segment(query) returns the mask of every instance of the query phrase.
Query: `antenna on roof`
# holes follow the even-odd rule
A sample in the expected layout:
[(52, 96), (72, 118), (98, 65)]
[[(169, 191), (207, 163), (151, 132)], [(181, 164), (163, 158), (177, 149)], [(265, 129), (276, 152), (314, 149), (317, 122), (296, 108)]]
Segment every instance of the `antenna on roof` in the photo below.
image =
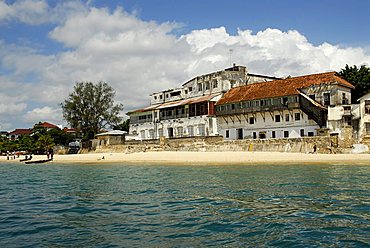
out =
[(233, 49), (229, 49), (229, 56), (230, 54), (229, 58), (230, 60), (229, 61), (231, 67), (232, 65), (232, 57)]

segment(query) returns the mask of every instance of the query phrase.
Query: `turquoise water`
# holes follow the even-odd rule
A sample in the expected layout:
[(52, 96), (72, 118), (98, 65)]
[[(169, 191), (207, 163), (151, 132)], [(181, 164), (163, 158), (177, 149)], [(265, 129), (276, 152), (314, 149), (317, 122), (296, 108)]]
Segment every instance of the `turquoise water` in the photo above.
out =
[(56, 164), (40, 165), (4, 164), (0, 165), (0, 247), (202, 247), (206, 246), (225, 247), (370, 247), (370, 166), (326, 165), (282, 165), (230, 166), (169, 166), (147, 165), (62, 165)]

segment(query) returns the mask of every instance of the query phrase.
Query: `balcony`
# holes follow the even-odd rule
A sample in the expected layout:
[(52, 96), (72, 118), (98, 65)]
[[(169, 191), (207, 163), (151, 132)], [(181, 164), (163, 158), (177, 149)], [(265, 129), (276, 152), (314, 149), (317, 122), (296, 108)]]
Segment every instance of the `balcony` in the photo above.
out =
[(258, 106), (243, 108), (239, 108), (223, 110), (216, 110), (216, 115), (220, 116), (225, 115), (245, 114), (247, 114), (259, 112), (268, 112), (272, 111), (279, 110), (296, 109), (300, 107), (300, 104), (297, 102), (291, 102), (293, 103), (288, 103), (284, 105), (283, 104), (279, 105)]

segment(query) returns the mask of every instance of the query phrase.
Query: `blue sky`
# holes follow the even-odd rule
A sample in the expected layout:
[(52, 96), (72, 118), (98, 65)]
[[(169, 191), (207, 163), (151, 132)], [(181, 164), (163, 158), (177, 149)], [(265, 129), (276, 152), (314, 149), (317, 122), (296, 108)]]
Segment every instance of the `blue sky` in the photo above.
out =
[(149, 104), (149, 93), (179, 86), (185, 81), (196, 75), (222, 69), (230, 65), (229, 50), (233, 49), (232, 62), (247, 66), (250, 72), (276, 76), (299, 75), (341, 69), (347, 64), (370, 65), (370, 29), (366, 27), (370, 21), (370, 1), (360, 0), (351, 2), (342, 0), (302, 1), (287, 0), (283, 1), (262, 0), (256, 1), (192, 1), (137, 0), (117, 1), (94, 1), (0, 0), (0, 129), (5, 130), (30, 127), (38, 121), (48, 121), (65, 125), (61, 115), (60, 104), (72, 89), (76, 81), (106, 81), (116, 89), (118, 102), (124, 103), (126, 112)]

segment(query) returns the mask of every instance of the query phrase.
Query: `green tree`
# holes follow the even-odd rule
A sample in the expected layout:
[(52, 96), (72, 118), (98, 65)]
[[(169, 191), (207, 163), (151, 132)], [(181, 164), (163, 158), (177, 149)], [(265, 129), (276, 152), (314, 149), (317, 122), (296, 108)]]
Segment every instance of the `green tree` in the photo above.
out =
[(89, 82), (77, 82), (74, 88), (74, 90), (62, 104), (63, 115), (66, 121), (74, 128), (83, 133), (83, 140), (87, 140), (93, 138), (95, 134), (105, 127), (117, 125), (123, 119), (118, 115), (123, 109), (122, 104), (114, 104), (115, 90), (105, 82), (100, 82), (96, 84)]
[(115, 126), (113, 126), (113, 129), (116, 130), (120, 130), (124, 131), (129, 132), (129, 129), (130, 119), (128, 119), (119, 124)]
[(19, 150), (28, 151), (33, 151), (36, 147), (35, 148), (35, 143), (34, 138), (28, 135), (23, 135), (18, 139), (19, 143)]
[(36, 147), (40, 150), (45, 151), (49, 150), (53, 148), (55, 144), (54, 145), (54, 141), (50, 135), (46, 134), (42, 134), (38, 139), (36, 143)]
[(342, 78), (346, 80), (355, 86), (355, 88), (352, 92), (352, 103), (356, 103), (357, 100), (361, 97), (366, 94), (370, 91), (370, 68), (363, 65), (359, 68), (355, 65), (354, 66), (350, 66), (346, 65), (345, 68), (340, 70), (339, 74)]
[(59, 145), (63, 145), (65, 146), (69, 144), (69, 142), (73, 141), (74, 139), (74, 137), (70, 134), (67, 133), (62, 130), (58, 129), (51, 129), (46, 133), (52, 137), (55, 143), (55, 144)]

